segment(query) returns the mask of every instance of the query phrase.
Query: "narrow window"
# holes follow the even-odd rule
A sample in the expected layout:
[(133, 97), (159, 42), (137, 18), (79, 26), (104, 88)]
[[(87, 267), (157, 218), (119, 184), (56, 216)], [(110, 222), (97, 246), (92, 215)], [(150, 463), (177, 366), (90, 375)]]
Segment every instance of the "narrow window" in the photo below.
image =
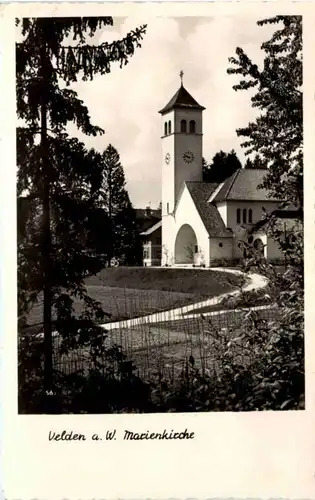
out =
[(167, 135), (167, 122), (165, 122), (164, 125), (164, 135)]
[(248, 221), (251, 225), (252, 223), (252, 209), (249, 209), (248, 216)]
[(191, 120), (189, 124), (189, 132), (191, 133), (195, 133), (195, 125), (196, 125), (194, 120)]
[(171, 121), (169, 121), (168, 124), (168, 134), (171, 134)]
[(241, 211), (238, 207), (236, 214), (237, 218), (237, 223), (240, 224), (241, 222)]
[(169, 214), (169, 204), (167, 201), (167, 214)]
[(195, 244), (194, 249), (195, 253), (198, 253), (198, 246), (196, 245)]
[(186, 120), (181, 120), (180, 125), (180, 130), (182, 133), (186, 133), (187, 131), (187, 125)]
[(246, 224), (247, 222), (247, 210), (245, 209), (243, 209), (243, 223)]

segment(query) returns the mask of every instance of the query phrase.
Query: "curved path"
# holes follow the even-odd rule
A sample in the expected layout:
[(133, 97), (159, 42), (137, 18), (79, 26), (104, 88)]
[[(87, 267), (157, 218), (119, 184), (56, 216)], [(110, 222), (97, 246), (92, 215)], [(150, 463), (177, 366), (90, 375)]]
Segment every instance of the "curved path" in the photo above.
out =
[[(194, 310), (219, 304), (224, 298), (239, 295), (241, 291), (246, 292), (261, 289), (267, 285), (268, 281), (266, 278), (256, 273), (246, 274), (239, 270), (223, 268), (212, 268), (218, 271), (238, 275), (242, 275), (248, 280), (247, 284), (243, 287), (230, 292), (224, 293), (206, 300), (177, 308), (151, 314), (137, 318), (135, 318), (108, 323), (101, 325), (105, 330), (113, 330), (118, 328), (135, 327), (142, 324), (150, 323), (157, 323), (177, 320), (182, 319), (184, 314), (186, 318), (190, 318), (200, 316), (200, 313), (193, 313)], [(219, 314), (222, 314), (222, 310), (220, 311), (213, 311), (209, 313), (205, 313), (204, 316)], [(249, 309), (262, 309), (270, 306), (257, 306)], [(186, 314), (191, 312), (193, 314)]]

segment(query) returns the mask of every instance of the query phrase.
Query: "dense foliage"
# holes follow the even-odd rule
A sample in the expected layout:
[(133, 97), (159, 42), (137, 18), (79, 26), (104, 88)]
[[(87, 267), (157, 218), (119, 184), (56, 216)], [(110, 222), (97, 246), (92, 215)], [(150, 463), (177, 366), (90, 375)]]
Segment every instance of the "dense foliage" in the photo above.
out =
[(109, 245), (108, 256), (108, 264), (114, 258), (119, 259), (121, 263), (132, 265), (137, 261), (142, 253), (142, 248), (141, 241), (136, 226), (136, 216), (128, 195), (123, 167), (120, 161), (120, 157), (118, 151), (110, 144), (102, 154), (100, 158), (100, 164), (102, 172), (102, 176), (101, 187), (99, 193), (99, 201), (107, 216), (110, 224), (109, 230), (106, 234), (106, 239)]
[(204, 160), (203, 165), (203, 182), (219, 183), (223, 182), (234, 173), (242, 167), (241, 163), (237, 156), (236, 152), (233, 150), (228, 153), (221, 151), (215, 154), (210, 164)]
[[(18, 198), (27, 195), (28, 202), (18, 200), (19, 206), (24, 203), (23, 217), (19, 222), (18, 263), (20, 325), (25, 323), (27, 312), (39, 293), (43, 292), (44, 313), (43, 318), (44, 340), (44, 388), (54, 388), (53, 366), (52, 329), (67, 337), (83, 328), (92, 335), (95, 323), (105, 319), (101, 306), (87, 295), (83, 282), (86, 275), (96, 272), (103, 267), (111, 248), (100, 244), (98, 233), (101, 226), (105, 233), (111, 229), (111, 220), (99, 204), (99, 197), (95, 194), (100, 191), (103, 177), (100, 155), (92, 150), (88, 151), (81, 142), (68, 136), (66, 126), (71, 121), (85, 134), (94, 135), (104, 132), (98, 127), (91, 124), (88, 109), (69, 86), (79, 78), (92, 79), (95, 74), (105, 74), (111, 71), (111, 63), (118, 62), (122, 66), (128, 63), (146, 30), (145, 26), (135, 29), (123, 39), (112, 43), (95, 46), (89, 44), (97, 30), (113, 24), (112, 18), (25, 18), (16, 22), (21, 28), (22, 41), (16, 44), (16, 67), (17, 113), (21, 125), (17, 130)], [(78, 297), (86, 304), (79, 320), (73, 316), (73, 297)], [(52, 325), (52, 309), (57, 313), (57, 321)]]
[(299, 208), (303, 208), (303, 116), (302, 93), (302, 16), (277, 16), (276, 17), (260, 21), (257, 25), (273, 24), (277, 26), (272, 38), (262, 44), (262, 50), (266, 53), (262, 70), (249, 58), (242, 48), (236, 48), (236, 57), (230, 57), (231, 66), (227, 73), (241, 76), (241, 81), (233, 87), (237, 91), (252, 89), (256, 91), (251, 99), (253, 107), (259, 111), (257, 118), (245, 127), (237, 130), (238, 135), (245, 138), (243, 145), (247, 154), (258, 153), (263, 160), (268, 162), (268, 171), (263, 185), (283, 201), (296, 204)]
[(258, 392), (268, 388), (275, 403), (282, 408), (303, 406), (304, 388), (304, 251), (303, 228), (303, 132), (302, 109), (302, 20), (301, 16), (277, 16), (277, 17), (261, 21), (257, 25), (274, 24), (278, 27), (269, 41), (262, 44), (262, 48), (265, 52), (264, 66), (261, 70), (249, 58), (240, 47), (236, 51), (237, 58), (230, 58), (233, 67), (227, 71), (231, 74), (239, 74), (243, 79), (234, 87), (236, 91), (252, 88), (256, 90), (252, 98), (252, 105), (260, 110), (257, 118), (246, 127), (238, 130), (238, 135), (247, 138), (243, 144), (247, 153), (256, 153), (267, 167), (266, 173), (262, 187), (269, 189), (270, 194), (282, 201), (280, 207), (294, 209), (290, 222), (283, 218), (285, 214), (278, 210), (269, 215), (266, 214), (264, 227), (268, 236), (274, 240), (282, 251), (284, 267), (278, 270), (276, 266), (266, 263), (251, 245), (251, 234), (244, 244), (248, 250), (244, 265), (245, 270), (257, 269), (269, 279), (270, 294), (280, 313), (277, 321), (269, 326), (270, 341), (262, 349), (260, 354), (266, 362), (262, 371), (263, 380), (255, 386)]
[[(208, 335), (211, 340), (209, 347), (216, 360), (209, 373), (191, 356), (186, 366), (173, 380), (168, 380), (161, 371), (151, 383), (140, 380), (131, 361), (126, 358), (118, 346), (108, 348), (106, 332), (95, 325), (95, 320), (102, 317), (102, 311), (86, 295), (87, 309), (79, 320), (72, 317), (71, 293), (83, 293), (81, 268), (76, 264), (77, 274), (66, 264), (61, 268), (64, 276), (55, 286), (63, 282), (64, 292), (59, 289), (55, 301), (59, 316), (55, 326), (62, 334), (62, 343), (55, 352), (60, 366), (71, 353), (87, 353), (87, 362), (84, 369), (65, 375), (63, 369), (55, 373), (55, 393), (48, 397), (42, 390), (42, 343), (25, 338), (21, 340), (20, 387), (20, 409), (26, 412), (85, 412), (89, 413), (163, 411), (236, 411), (300, 409), (304, 407), (304, 267), (303, 222), (303, 161), (302, 92), (302, 18), (295, 16), (278, 16), (257, 24), (274, 24), (278, 27), (271, 39), (262, 45), (265, 55), (263, 68), (259, 69), (239, 47), (236, 51), (236, 57), (231, 58), (229, 73), (241, 76), (241, 81), (233, 88), (240, 90), (254, 89), (252, 104), (259, 112), (257, 118), (236, 133), (246, 139), (242, 146), (253, 159), (247, 162), (247, 169), (259, 164), (266, 170), (264, 186), (286, 206), (296, 209), (290, 224), (284, 226), (284, 220), (277, 211), (268, 216), (261, 226), (282, 250), (284, 259), (281, 268), (267, 262), (253, 245), (250, 232), (244, 243), (244, 272), (255, 271), (268, 277), (268, 297), (259, 297), (275, 307), (267, 320), (255, 311), (243, 313), (241, 328), (223, 332), (209, 321)], [(19, 263), (20, 278), (27, 291), (27, 297), (22, 297), (26, 308), (30, 298), (41, 286), (42, 275), (33, 272), (37, 267), (36, 255), (31, 250), (32, 245), (40, 252), (40, 239), (37, 233), (38, 212), (31, 204), (26, 226), (21, 228), (20, 252), (24, 252), (24, 270), (21, 259)], [(78, 195), (79, 205), (92, 204), (98, 207), (101, 191), (110, 178), (102, 167), (93, 171), (84, 167), (81, 179), (73, 163), (71, 169), (55, 173), (56, 179), (52, 178), (52, 215), (55, 186), (72, 186), (70, 190), (82, 187), (84, 194)], [(19, 172), (19, 181), (23, 190), (27, 179), (29, 192), (36, 198), (42, 175), (41, 164), (34, 170), (31, 163), (38, 162), (35, 144), (28, 130), (22, 137), (31, 155), (25, 161), (31, 164)], [(78, 243), (91, 245), (91, 234), (85, 234), (90, 225), (86, 219), (83, 225), (62, 215), (62, 203), (56, 205), (56, 217), (51, 219), (51, 226), (62, 224), (57, 231), (62, 232), (79, 224)], [(216, 156), (213, 170), (204, 162), (206, 181), (221, 182), (227, 177), (227, 156), (232, 155), (234, 168), (239, 164), (235, 154), (221, 153)], [(125, 196), (119, 158), (112, 147), (106, 158), (106, 150), (101, 161), (92, 163), (99, 166), (108, 161), (121, 180), (119, 193), (129, 205)], [(103, 195), (107, 209), (102, 211), (110, 225), (113, 214), (108, 208), (109, 201)], [(83, 151), (87, 167), (94, 152)], [(88, 118), (77, 121), (91, 131)], [(57, 140), (67, 143), (68, 138), (60, 133), (59, 127)], [(69, 74), (73, 71), (74, 60), (71, 58)], [(74, 117), (81, 104), (77, 104), (73, 109)], [(30, 171), (23, 180), (22, 171)], [(77, 245), (76, 234), (70, 233)], [(63, 228), (63, 220), (67, 220), (67, 225)], [(85, 26), (76, 23), (71, 27)], [(114, 253), (111, 247), (107, 254)]]
[(262, 159), (257, 153), (252, 160), (251, 158), (247, 158), (245, 163), (244, 166), (245, 169), (252, 169), (267, 170), (268, 166), (268, 162), (267, 161)]
[(278, 314), (274, 314), (274, 322), (261, 318), (256, 312), (252, 311), (243, 314), (241, 331), (230, 330), (222, 332), (209, 321), (208, 335), (211, 340), (212, 369), (202, 369), (202, 362), (197, 364), (192, 356), (174, 383), (161, 385), (157, 383), (152, 391), (152, 401), (158, 401), (165, 411), (195, 412), (202, 411), (248, 411), (271, 410), (295, 410), (304, 408), (304, 374), (301, 364), (300, 342), (293, 332), (278, 330)]

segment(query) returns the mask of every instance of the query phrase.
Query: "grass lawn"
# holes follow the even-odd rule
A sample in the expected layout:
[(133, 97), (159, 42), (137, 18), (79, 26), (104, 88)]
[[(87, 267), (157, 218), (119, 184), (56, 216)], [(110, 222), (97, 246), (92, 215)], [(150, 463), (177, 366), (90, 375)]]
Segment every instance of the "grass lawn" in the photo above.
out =
[(161, 268), (127, 267), (119, 267), (115, 268), (106, 268), (96, 275), (86, 279), (86, 285), (89, 286), (101, 285), (111, 287), (117, 287), (129, 289), (156, 290), (189, 294), (194, 294), (200, 297), (200, 295), (210, 297), (231, 290), (234, 286), (242, 283), (242, 277), (220, 271), (182, 268)]
[[(156, 312), (178, 307), (209, 298), (230, 291), (243, 282), (243, 278), (219, 271), (194, 269), (145, 268), (141, 267), (119, 267), (117, 268), (108, 268), (103, 270), (95, 276), (88, 277), (85, 282), (90, 297), (100, 302), (104, 310), (109, 316), (109, 321), (113, 321), (137, 317)], [(42, 320), (42, 299), (41, 296), (30, 312), (28, 320), (29, 325), (39, 324)], [(75, 310), (78, 315), (84, 309), (81, 300), (75, 300)]]

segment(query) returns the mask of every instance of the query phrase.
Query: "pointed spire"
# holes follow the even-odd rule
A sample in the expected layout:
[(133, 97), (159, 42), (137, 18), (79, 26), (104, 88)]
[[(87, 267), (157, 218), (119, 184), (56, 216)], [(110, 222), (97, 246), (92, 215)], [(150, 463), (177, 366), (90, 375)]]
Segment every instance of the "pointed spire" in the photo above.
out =
[[(195, 109), (204, 110), (205, 108), (199, 105), (197, 101), (189, 94), (183, 85), (183, 81), (181, 85), (176, 93), (168, 103), (163, 109), (158, 112), (162, 115), (174, 109), (182, 108), (189, 109)], [(181, 78), (182, 80), (182, 76), (180, 73)]]

